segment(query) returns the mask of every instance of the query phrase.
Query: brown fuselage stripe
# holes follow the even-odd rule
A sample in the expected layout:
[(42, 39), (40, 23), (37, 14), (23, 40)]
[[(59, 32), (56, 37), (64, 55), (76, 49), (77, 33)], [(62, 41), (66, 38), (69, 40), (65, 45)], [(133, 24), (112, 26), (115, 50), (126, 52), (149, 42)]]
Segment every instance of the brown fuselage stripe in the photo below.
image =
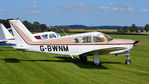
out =
[[(31, 44), (32, 45), (134, 45), (130, 43), (126, 44)], [(30, 45), (30, 44), (29, 44), (29, 45)]]
[(12, 39), (7, 39), (10, 40), (15, 40), (15, 38), (10, 38)]

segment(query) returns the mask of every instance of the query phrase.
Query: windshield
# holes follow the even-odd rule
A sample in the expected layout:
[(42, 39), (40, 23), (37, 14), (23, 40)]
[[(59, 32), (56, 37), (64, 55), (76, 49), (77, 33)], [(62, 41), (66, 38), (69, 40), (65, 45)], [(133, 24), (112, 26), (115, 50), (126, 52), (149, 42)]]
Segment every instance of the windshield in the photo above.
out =
[(97, 35), (98, 36), (93, 36), (93, 41), (96, 42), (104, 42), (105, 40), (103, 36)]
[(108, 42), (109, 41), (113, 40), (113, 38), (107, 35), (104, 36), (107, 38)]

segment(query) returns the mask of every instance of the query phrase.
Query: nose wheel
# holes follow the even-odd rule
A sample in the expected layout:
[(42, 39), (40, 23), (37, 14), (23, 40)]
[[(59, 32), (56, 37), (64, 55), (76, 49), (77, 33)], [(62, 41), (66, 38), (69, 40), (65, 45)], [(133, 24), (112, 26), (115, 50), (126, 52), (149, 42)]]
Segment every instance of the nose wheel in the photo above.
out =
[(129, 56), (127, 56), (127, 61), (126, 59), (125, 64), (131, 64), (131, 61)]
[(129, 59), (128, 58), (125, 62), (125, 64), (131, 64), (131, 60)]

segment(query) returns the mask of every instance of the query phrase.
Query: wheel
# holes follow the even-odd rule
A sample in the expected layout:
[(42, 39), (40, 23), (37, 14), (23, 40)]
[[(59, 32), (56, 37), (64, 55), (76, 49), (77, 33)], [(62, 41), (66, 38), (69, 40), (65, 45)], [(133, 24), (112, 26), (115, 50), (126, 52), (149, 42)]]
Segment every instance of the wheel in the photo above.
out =
[(125, 62), (125, 64), (131, 64), (131, 60), (127, 59)]
[(87, 61), (87, 57), (83, 55), (80, 55), (79, 57), (81, 61), (86, 62)]
[(101, 62), (97, 64), (94, 65), (98, 66), (101, 66)]

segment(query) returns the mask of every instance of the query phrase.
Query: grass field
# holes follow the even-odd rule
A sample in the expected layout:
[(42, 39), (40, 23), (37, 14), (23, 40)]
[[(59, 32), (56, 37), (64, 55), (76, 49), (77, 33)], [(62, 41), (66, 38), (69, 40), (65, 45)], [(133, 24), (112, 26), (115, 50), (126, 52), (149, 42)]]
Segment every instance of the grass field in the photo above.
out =
[(130, 65), (125, 65), (124, 62), (127, 58), (123, 56), (121, 57), (117, 57), (113, 55), (106, 55), (100, 56), (101, 62), (102, 60), (102, 65), (100, 66), (95, 66), (93, 63), (93, 57), (91, 56), (88, 57), (88, 62), (83, 63), (79, 61), (78, 57), (74, 57), (76, 58), (74, 60), (70, 58), (70, 56), (63, 55), (49, 54), (40, 53), (32, 52), (26, 52), (18, 51), (9, 47), (4, 47), (0, 46), (0, 84), (149, 84), (149, 43), (149, 36), (129, 35), (111, 35), (112, 37), (117, 38), (124, 38), (138, 40), (140, 41), (140, 45), (134, 47), (131, 52), (131, 56), (132, 64)]
[(91, 32), (95, 32), (95, 31), (107, 33), (118, 34), (125, 34), (123, 35), (128, 34), (133, 34), (131, 35), (136, 34), (140, 35), (138, 34), (142, 35), (141, 34), (149, 35), (149, 32), (143, 31), (145, 32), (141, 32), (141, 30), (138, 30), (138, 32), (119, 32), (115, 29), (89, 29), (91, 30), (87, 29), (89, 30), (83, 29), (69, 29), (69, 32), (74, 33), (78, 32), (77, 33)]
[(92, 29), (90, 30), (82, 29), (69, 29), (69, 31), (73, 33), (74, 32), (92, 32), (96, 31), (101, 32), (117, 32), (117, 30), (111, 29), (94, 29), (96, 30)]

